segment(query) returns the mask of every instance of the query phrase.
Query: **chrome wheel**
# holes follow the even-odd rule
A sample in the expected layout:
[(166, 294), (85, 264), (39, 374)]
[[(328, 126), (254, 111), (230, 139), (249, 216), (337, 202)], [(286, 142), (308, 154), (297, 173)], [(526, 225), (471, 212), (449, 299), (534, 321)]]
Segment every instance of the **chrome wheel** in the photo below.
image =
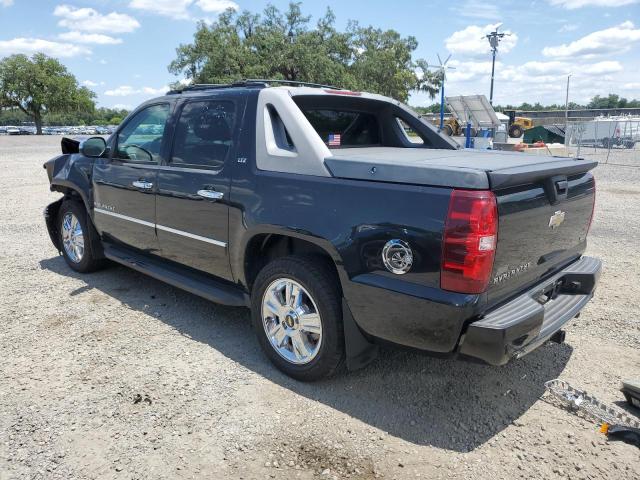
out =
[(307, 364), (314, 359), (320, 350), (322, 339), (322, 321), (316, 305), (313, 299), (304, 287), (294, 280), (286, 278), (281, 278), (272, 282), (266, 289), (262, 299), (262, 321), (265, 332), (272, 346), (279, 355), (289, 362), (295, 364)]
[(76, 216), (71, 212), (67, 212), (64, 216), (62, 222), (62, 235), (63, 245), (66, 255), (72, 262), (79, 263), (82, 261), (84, 254), (84, 238), (81, 224)]

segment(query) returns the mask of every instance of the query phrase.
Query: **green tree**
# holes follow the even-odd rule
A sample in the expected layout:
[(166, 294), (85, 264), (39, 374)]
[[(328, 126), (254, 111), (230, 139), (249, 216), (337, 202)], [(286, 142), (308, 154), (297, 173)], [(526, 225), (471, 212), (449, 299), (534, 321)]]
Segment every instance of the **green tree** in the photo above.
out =
[(427, 92), (433, 99), (439, 88), (440, 82), (438, 74), (429, 71), (427, 62), (421, 59), (414, 62), (411, 55), (418, 45), (417, 40), (413, 37), (402, 38), (399, 33), (393, 30), (385, 31), (371, 27), (362, 28), (352, 23), (354, 60), (350, 67), (356, 80), (358, 89), (371, 91), (395, 98), (406, 102), (410, 91), (417, 90)]
[(619, 96), (619, 95), (610, 93), (608, 96), (604, 97), (597, 95), (593, 97), (587, 106), (587, 108), (601, 109), (612, 108), (624, 108), (629, 106), (629, 103), (627, 99)]
[(424, 106), (414, 107), (414, 111), (415, 110), (420, 114), (427, 114), (431, 113), (434, 114), (439, 112), (440, 110), (440, 105), (439, 103), (435, 103), (428, 106)]
[(335, 26), (335, 16), (330, 9), (315, 24), (311, 24), (311, 17), (303, 15), (300, 3), (290, 3), (287, 11), (282, 12), (272, 5), (267, 6), (262, 15), (246, 11), (239, 13), (229, 9), (210, 25), (199, 23), (192, 43), (179, 46), (176, 50), (176, 58), (169, 66), (169, 71), (177, 75), (183, 75), (197, 83), (227, 83), (245, 78), (267, 78), (337, 85), (345, 88), (365, 90), (383, 94), (405, 101), (412, 90), (426, 91), (433, 98), (439, 87), (440, 80), (436, 74), (429, 71), (424, 60), (413, 60), (412, 55), (418, 44), (414, 37), (403, 38), (397, 31), (361, 27), (355, 22), (350, 22), (345, 32), (338, 31)]
[(48, 113), (76, 111), (93, 111), (95, 94), (86, 88), (79, 86), (75, 77), (57, 60), (38, 52), (30, 58), (24, 55), (13, 55), (0, 60), (0, 107), (14, 107), (19, 109), (35, 123), (38, 134), (42, 134), (43, 116)]

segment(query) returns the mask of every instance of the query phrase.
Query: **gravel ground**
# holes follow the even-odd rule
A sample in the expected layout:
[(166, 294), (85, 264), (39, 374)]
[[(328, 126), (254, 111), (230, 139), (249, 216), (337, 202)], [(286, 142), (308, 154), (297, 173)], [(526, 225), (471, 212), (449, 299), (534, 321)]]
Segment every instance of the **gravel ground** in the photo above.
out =
[(216, 305), (117, 265), (91, 275), (78, 275), (69, 269), (49, 241), (41, 214), (43, 207), (60, 195), (49, 192), (42, 162), (59, 152), (59, 137), (0, 137), (0, 417), (0, 478), (240, 478), (244, 479), (417, 478), (573, 478), (640, 479), (640, 449), (618, 442), (608, 442), (595, 425), (565, 411), (542, 398), (544, 381), (559, 377), (607, 402), (620, 402), (619, 380), (640, 374), (640, 252), (640, 221), (640, 169), (606, 166), (597, 168), (598, 202), (588, 253), (603, 258), (606, 267), (595, 299), (568, 328), (567, 344), (548, 344), (526, 357), (501, 368), (432, 358), (412, 353), (386, 350), (369, 368), (314, 384), (297, 383), (276, 371), (263, 356), (251, 331), (248, 310)]

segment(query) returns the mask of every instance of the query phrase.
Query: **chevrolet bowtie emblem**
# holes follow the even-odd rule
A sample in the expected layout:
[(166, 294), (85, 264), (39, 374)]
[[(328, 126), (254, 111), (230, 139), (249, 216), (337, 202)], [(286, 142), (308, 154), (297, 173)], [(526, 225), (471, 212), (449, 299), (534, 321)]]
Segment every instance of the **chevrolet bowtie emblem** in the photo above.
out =
[(564, 222), (565, 218), (565, 212), (564, 212), (560, 210), (558, 211), (557, 211), (550, 217), (548, 226), (553, 229), (555, 229), (561, 225)]

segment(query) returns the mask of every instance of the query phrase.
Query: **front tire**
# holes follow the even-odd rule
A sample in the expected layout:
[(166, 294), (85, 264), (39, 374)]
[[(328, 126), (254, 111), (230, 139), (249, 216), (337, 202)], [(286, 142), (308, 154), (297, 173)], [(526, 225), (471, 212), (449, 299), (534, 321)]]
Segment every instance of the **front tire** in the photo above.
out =
[(340, 365), (344, 357), (344, 344), (341, 299), (336, 276), (320, 258), (289, 256), (274, 260), (263, 268), (256, 278), (252, 293), (252, 320), (260, 345), (273, 364), (287, 375), (302, 381), (314, 381), (331, 376)]
[(509, 136), (512, 138), (519, 138), (523, 135), (524, 131), (523, 131), (522, 127), (521, 127), (517, 125), (512, 125), (509, 130)]
[(58, 216), (58, 226), (59, 242), (65, 262), (74, 270), (83, 273), (88, 273), (103, 268), (105, 260), (95, 252), (100, 248), (99, 238), (94, 228), (90, 223), (84, 206), (77, 201), (67, 200), (61, 204)]

